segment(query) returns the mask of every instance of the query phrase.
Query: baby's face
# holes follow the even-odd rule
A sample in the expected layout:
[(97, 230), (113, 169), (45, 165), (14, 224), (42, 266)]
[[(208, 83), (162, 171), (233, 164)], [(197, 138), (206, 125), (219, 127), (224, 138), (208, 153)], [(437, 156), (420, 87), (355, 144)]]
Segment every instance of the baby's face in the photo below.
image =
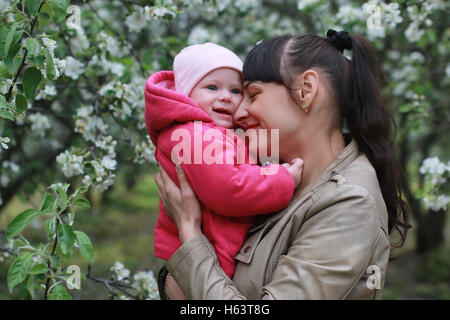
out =
[(233, 116), (243, 97), (241, 76), (239, 72), (235, 70), (227, 68), (220, 68), (209, 73), (195, 86), (190, 95), (190, 98), (196, 102), (203, 110), (209, 114), (217, 125), (227, 128), (233, 128)]

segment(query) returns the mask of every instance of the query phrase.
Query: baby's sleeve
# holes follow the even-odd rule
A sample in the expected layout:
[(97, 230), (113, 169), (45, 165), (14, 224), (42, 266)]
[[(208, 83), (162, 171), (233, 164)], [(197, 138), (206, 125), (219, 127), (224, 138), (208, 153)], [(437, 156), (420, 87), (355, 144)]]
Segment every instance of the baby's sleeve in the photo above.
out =
[[(207, 207), (216, 213), (227, 216), (248, 216), (276, 212), (286, 207), (292, 198), (295, 186), (293, 178), (284, 166), (276, 164), (269, 165), (263, 168), (255, 164), (240, 164), (236, 161), (238, 149), (235, 144), (233, 137), (223, 135), (221, 140), (217, 134), (216, 139), (212, 139), (208, 142), (203, 141), (201, 164), (194, 161), (183, 161), (182, 166), (189, 182), (200, 201)], [(192, 145), (191, 160), (194, 160), (195, 145)], [(208, 134), (203, 131), (203, 140)], [(232, 157), (234, 161), (226, 161)]]

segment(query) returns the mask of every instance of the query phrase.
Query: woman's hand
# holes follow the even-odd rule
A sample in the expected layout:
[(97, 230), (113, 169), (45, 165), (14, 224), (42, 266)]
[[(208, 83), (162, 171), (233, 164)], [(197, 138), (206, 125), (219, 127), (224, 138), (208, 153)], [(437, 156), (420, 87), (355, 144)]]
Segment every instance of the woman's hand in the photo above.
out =
[(173, 182), (161, 166), (159, 166), (159, 171), (155, 179), (158, 189), (158, 194), (165, 210), (168, 215), (175, 223), (179, 232), (180, 241), (183, 243), (201, 234), (201, 213), (200, 204), (194, 192), (190, 186), (187, 180), (181, 165), (177, 165), (176, 170), (177, 176), (180, 184), (180, 188)]

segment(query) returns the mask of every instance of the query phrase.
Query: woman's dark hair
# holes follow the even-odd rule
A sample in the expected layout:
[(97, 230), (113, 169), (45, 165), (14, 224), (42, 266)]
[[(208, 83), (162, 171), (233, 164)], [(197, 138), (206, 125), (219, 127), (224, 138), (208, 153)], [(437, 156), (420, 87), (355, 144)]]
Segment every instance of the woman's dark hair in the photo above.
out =
[[(404, 243), (409, 226), (409, 219), (406, 204), (402, 198), (401, 185), (401, 173), (400, 168), (393, 154), (393, 148), (392, 125), (395, 129), (395, 122), (383, 101), (380, 90), (381, 84), (381, 76), (374, 52), (369, 44), (363, 37), (330, 30), (327, 35), (328, 39), (313, 35), (282, 36), (263, 41), (251, 50), (244, 63), (244, 80), (251, 81), (276, 82), (285, 86), (291, 93), (292, 99), (296, 101), (292, 94), (293, 75), (297, 75), (309, 69), (319, 70), (319, 74), (323, 74), (330, 85), (330, 92), (339, 110), (337, 125), (342, 126), (346, 125), (351, 135), (355, 139), (360, 150), (366, 155), (376, 171), (381, 190), (388, 211), (388, 233), (397, 230), (401, 237), (400, 242), (391, 245), (395, 247), (401, 247)], [(343, 49), (351, 49), (351, 61), (343, 55)]]

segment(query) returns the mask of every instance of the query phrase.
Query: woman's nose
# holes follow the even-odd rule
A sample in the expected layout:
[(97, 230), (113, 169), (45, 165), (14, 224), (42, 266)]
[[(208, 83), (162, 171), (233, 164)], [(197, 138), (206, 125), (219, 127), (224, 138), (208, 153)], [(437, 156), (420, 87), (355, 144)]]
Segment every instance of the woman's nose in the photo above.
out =
[(234, 121), (237, 123), (243, 122), (245, 119), (249, 117), (248, 108), (248, 103), (247, 99), (243, 99), (241, 103), (239, 105), (237, 109), (234, 114)]

